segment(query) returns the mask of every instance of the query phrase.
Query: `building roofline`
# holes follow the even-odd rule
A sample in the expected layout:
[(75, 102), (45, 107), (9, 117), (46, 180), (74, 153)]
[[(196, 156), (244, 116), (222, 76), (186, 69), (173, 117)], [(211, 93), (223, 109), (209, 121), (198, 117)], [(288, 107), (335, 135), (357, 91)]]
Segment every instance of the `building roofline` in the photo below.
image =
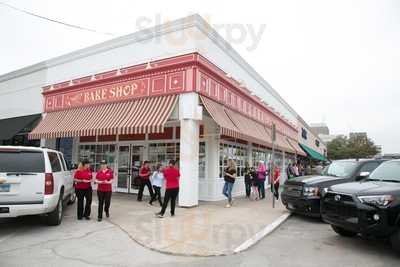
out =
[[(223, 38), (209, 23), (198, 14), (194, 14), (189, 16), (166, 23), (112, 39), (84, 48), (31, 65), (2, 75), (0, 75), (0, 82), (6, 81), (23, 75), (27, 75), (31, 73), (62, 64), (85, 57), (98, 53), (123, 46), (128, 44), (147, 40), (169, 33), (192, 27), (196, 27), (212, 40), (218, 46), (236, 62), (240, 66), (247, 71), (249, 75), (270, 93), (286, 108), (291, 112), (294, 117), (299, 117), (299, 115), (263, 77)], [(207, 59), (215, 64), (212, 59)], [(196, 51), (200, 53), (201, 51)]]

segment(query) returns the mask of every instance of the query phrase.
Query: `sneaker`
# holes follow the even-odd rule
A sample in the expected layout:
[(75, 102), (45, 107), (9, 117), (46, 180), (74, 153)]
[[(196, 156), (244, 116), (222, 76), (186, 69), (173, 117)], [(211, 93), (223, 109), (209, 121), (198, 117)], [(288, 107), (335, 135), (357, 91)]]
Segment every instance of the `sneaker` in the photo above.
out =
[(153, 206), (152, 202), (149, 202), (148, 204), (149, 206)]
[(84, 219), (81, 217), (76, 218), (79, 220), (80, 220)]
[(160, 213), (159, 213), (155, 215), (157, 216), (155, 217), (160, 218), (164, 218), (164, 215)]
[(89, 216), (85, 216), (83, 217), (87, 220), (90, 220), (90, 217)]
[(229, 204), (228, 204), (224, 207), (229, 208), (232, 206)]
[(174, 217), (175, 215), (176, 214), (171, 214), (171, 217)]
[(102, 218), (98, 218), (98, 222), (101, 222), (102, 220)]

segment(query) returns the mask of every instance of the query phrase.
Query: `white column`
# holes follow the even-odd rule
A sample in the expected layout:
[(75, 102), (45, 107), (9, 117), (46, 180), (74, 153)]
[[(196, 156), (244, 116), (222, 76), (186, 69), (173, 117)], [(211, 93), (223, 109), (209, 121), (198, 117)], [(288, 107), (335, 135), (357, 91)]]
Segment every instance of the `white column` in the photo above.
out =
[(201, 120), (202, 114), (201, 107), (198, 106), (198, 102), (199, 96), (195, 93), (187, 93), (179, 96), (179, 107), (180, 131), (180, 164), (179, 164), (181, 176), (180, 183), (179, 202), (179, 206), (186, 207), (198, 206), (199, 194), (199, 175), (198, 171), (199, 165), (199, 120)]

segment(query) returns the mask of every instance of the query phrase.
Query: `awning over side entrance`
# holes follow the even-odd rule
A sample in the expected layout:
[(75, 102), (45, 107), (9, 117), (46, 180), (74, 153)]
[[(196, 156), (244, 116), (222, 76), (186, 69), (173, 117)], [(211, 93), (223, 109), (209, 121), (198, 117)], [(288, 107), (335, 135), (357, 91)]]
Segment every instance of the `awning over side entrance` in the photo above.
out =
[(164, 126), (172, 112), (178, 100), (178, 95), (172, 95), (149, 98), (145, 98), (137, 100), (84, 107), (48, 113), (38, 126), (31, 132), (30, 139), (39, 138), (46, 138), (48, 139), (62, 137), (87, 136), (100, 135), (129, 134), (152, 133), (159, 133), (164, 131)]
[[(221, 128), (221, 134), (236, 138), (245, 140), (267, 146), (272, 148), (271, 129), (260, 123), (249, 118), (214, 101), (200, 95), (200, 97), (207, 111), (214, 120)], [(295, 150), (289, 146), (289, 144), (285, 141), (285, 137), (281, 134), (277, 133), (276, 143), (275, 144), (277, 149), (283, 151), (291, 153), (295, 153)]]
[(299, 143), (300, 146), (309, 157), (315, 160), (322, 161), (327, 161), (327, 160), (323, 155), (309, 147), (303, 144)]
[(33, 123), (35, 121), (40, 119), (41, 118), (41, 114), (34, 114), (36, 115), (31, 115), (12, 118), (11, 118), (0, 120), (0, 140), (8, 140), (20, 132), (29, 125)]
[(243, 139), (244, 137), (241, 132), (231, 120), (226, 113), (224, 107), (220, 104), (205, 97), (201, 96), (200, 97), (202, 102), (205, 108), (208, 112), (214, 121), (219, 125), (221, 130), (220, 134), (232, 137), (234, 138)]
[(301, 149), (301, 148), (297, 142), (298, 141), (291, 140), (290, 138), (286, 138), (286, 140), (291, 147), (295, 150), (297, 155), (306, 156), (308, 155)]

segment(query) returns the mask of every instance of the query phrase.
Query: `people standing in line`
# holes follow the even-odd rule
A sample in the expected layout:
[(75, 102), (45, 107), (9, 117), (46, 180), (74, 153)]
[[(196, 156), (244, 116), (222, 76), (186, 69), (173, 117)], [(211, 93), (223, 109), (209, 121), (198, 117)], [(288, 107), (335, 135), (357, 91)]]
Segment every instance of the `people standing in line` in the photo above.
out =
[(258, 165), (257, 171), (258, 185), (259, 195), (260, 199), (265, 199), (265, 184), (267, 173), (267, 169), (265, 165), (261, 160)]
[(293, 167), (294, 175), (295, 177), (299, 177), (300, 176), (299, 171), (298, 163), (295, 163)]
[(92, 173), (89, 162), (87, 160), (83, 160), (79, 165), (77, 169), (74, 174), (74, 185), (77, 198), (77, 216), (78, 220), (82, 220), (83, 216), (86, 220), (90, 220), (91, 209), (92, 195), (92, 188), (91, 184), (92, 180)]
[(223, 193), (227, 198), (228, 202), (226, 206), (228, 208), (232, 207), (233, 202), (232, 193), (233, 187), (236, 177), (236, 165), (234, 160), (229, 158), (227, 167), (224, 171), (224, 177), (225, 183), (223, 189)]
[(250, 198), (251, 194), (252, 180), (252, 175), (250, 166), (248, 162), (245, 162), (244, 177), (245, 186), (246, 196), (248, 198)]
[(111, 201), (112, 189), (113, 173), (112, 169), (107, 166), (107, 162), (103, 159), (100, 163), (100, 168), (96, 174), (97, 191), (98, 201), (98, 221), (102, 221), (103, 213), (103, 209), (105, 213), (107, 218), (109, 218), (109, 212)]
[(278, 166), (274, 166), (272, 178), (273, 178), (272, 181), (271, 191), (273, 185), (273, 192), (276, 199), (279, 199), (279, 193), (280, 179), (281, 171), (280, 173), (280, 168)]
[(140, 203), (141, 200), (142, 202), (143, 192), (146, 185), (150, 194), (150, 199), (152, 199), (154, 195), (152, 187), (150, 180), (151, 171), (149, 166), (149, 162), (148, 161), (144, 161), (139, 171), (140, 183), (140, 185), (137, 199)]
[(169, 166), (163, 170), (164, 178), (166, 182), (166, 188), (164, 200), (161, 211), (155, 215), (158, 216), (156, 217), (163, 218), (168, 205), (168, 203), (171, 199), (171, 208), (170, 213), (172, 217), (175, 216), (175, 210), (176, 200), (178, 196), (179, 192), (179, 184), (180, 174), (179, 170), (175, 167), (175, 163), (174, 159), (169, 161)]
[(152, 198), (151, 199), (149, 204), (152, 205), (153, 201), (158, 200), (161, 207), (163, 206), (162, 201), (161, 193), (161, 189), (164, 183), (164, 179), (163, 168), (162, 164), (159, 163), (156, 168), (156, 170), (151, 177), (151, 182), (154, 190), (154, 194)]
[(253, 199), (257, 201), (260, 199), (259, 192), (259, 188), (258, 175), (254, 167), (252, 167), (251, 170), (251, 177), (252, 189)]

